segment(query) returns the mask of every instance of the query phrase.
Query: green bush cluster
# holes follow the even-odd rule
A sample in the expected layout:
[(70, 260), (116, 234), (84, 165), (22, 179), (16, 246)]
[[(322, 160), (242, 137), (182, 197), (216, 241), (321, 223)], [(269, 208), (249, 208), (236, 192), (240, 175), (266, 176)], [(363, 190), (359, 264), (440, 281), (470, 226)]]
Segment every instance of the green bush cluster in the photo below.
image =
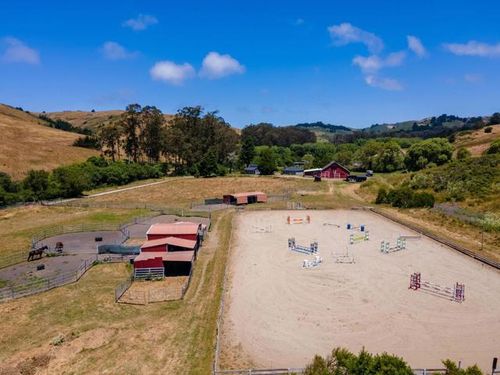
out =
[(68, 198), (80, 196), (84, 191), (100, 187), (115, 185), (123, 185), (138, 180), (161, 177), (165, 175), (163, 164), (146, 164), (121, 161), (112, 162), (98, 157), (92, 157), (85, 162), (57, 168), (50, 173), (42, 170), (31, 170), (21, 182), (15, 182), (6, 173), (0, 173), (0, 207), (20, 202), (26, 202), (57, 198)]
[[(304, 375), (413, 375), (412, 369), (402, 358), (389, 354), (385, 353), (373, 355), (363, 349), (358, 355), (352, 353), (346, 349), (342, 348), (336, 348), (326, 358), (316, 355), (310, 364), (305, 367)], [(444, 360), (443, 365), (449, 375), (483, 375), (481, 371), (476, 365), (464, 368), (460, 368), (457, 364), (450, 360)]]
[(487, 155), (477, 158), (469, 158), (461, 160), (455, 160), (443, 166), (435, 168), (422, 170), (416, 173), (412, 178), (410, 182), (410, 187), (414, 189), (431, 189), (436, 192), (444, 193), (446, 200), (460, 201), (470, 197), (483, 197), (493, 192), (494, 186), (500, 182), (500, 154)]
[(380, 188), (376, 199), (376, 204), (381, 204), (385, 203), (390, 204), (394, 207), (405, 208), (417, 208), (426, 207), (433, 208), (435, 201), (433, 194), (425, 192), (416, 192), (406, 186), (388, 190), (384, 188)]
[(332, 354), (324, 358), (320, 356), (315, 356), (311, 364), (307, 366), (304, 372), (305, 375), (340, 375), (361, 374), (365, 375), (386, 374), (411, 375), (413, 374), (412, 370), (403, 359), (386, 353), (373, 355), (363, 350), (357, 355), (352, 353), (343, 348), (333, 349)]

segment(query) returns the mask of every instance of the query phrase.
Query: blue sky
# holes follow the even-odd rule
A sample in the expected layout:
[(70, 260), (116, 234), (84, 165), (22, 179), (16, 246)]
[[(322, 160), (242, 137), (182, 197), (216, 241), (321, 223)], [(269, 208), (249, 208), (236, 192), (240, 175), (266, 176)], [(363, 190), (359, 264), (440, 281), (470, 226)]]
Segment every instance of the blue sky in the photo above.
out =
[(201, 105), (208, 110), (217, 110), (232, 125), (240, 127), (250, 123), (269, 122), (279, 125), (316, 121), (360, 127), (382, 122), (392, 122), (448, 113), (465, 116), (488, 114), (500, 110), (500, 27), (498, 23), (500, 3), (495, 1), (290, 1), (84, 1), (19, 1), (2, 2), (0, 9), (0, 102), (36, 111), (120, 109), (133, 102), (156, 106), (166, 113), (173, 113), (182, 106)]

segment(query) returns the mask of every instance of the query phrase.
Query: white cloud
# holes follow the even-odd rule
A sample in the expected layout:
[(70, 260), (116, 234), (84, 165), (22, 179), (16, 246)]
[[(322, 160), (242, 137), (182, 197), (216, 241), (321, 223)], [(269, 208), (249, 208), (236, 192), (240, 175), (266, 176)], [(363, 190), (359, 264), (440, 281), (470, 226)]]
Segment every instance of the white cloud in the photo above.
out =
[(365, 82), (370, 86), (380, 88), (385, 90), (394, 91), (399, 91), (403, 89), (402, 84), (401, 86), (400, 82), (395, 79), (378, 77), (373, 75), (368, 75), (366, 76), (365, 77)]
[(150, 69), (150, 73), (151, 77), (155, 80), (163, 81), (175, 85), (180, 85), (187, 79), (191, 78), (195, 76), (195, 70), (191, 64), (187, 63), (181, 64), (177, 64), (171, 61), (159, 61)]
[(121, 24), (125, 27), (128, 27), (135, 31), (141, 31), (146, 29), (150, 26), (158, 23), (158, 22), (157, 18), (151, 15), (140, 14), (135, 18), (134, 18), (127, 20)]
[(3, 39), (5, 45), (7, 46), (2, 56), (2, 60), (12, 63), (25, 63), (29, 64), (36, 65), (40, 63), (40, 57), (38, 51), (28, 46), (20, 40), (12, 37), (7, 37)]
[(481, 74), (473, 73), (469, 73), (464, 75), (464, 80), (469, 83), (480, 83), (483, 79), (483, 78)]
[(105, 42), (101, 50), (105, 58), (111, 60), (120, 60), (132, 58), (136, 56), (138, 52), (130, 52), (125, 48), (121, 45), (117, 43), (112, 41), (107, 41), (109, 42)]
[(202, 67), (200, 72), (200, 76), (211, 79), (217, 79), (226, 76), (234, 74), (241, 74), (245, 72), (245, 67), (239, 63), (236, 59), (227, 54), (222, 55), (216, 52), (209, 52), (205, 57), (202, 63)]
[(356, 27), (349, 23), (341, 23), (341, 24), (328, 27), (328, 31), (335, 45), (345, 45), (351, 43), (361, 43), (365, 45), (372, 53), (377, 53), (381, 51), (384, 47), (383, 41), (379, 37), (374, 34), (361, 29)]
[(424, 57), (428, 54), (420, 39), (414, 36), (408, 34), (407, 38), (408, 48), (412, 51), (419, 57)]
[(403, 51), (390, 53), (386, 58), (382, 58), (376, 55), (371, 55), (367, 57), (361, 56), (356, 56), (353, 60), (353, 64), (359, 66), (361, 70), (365, 73), (374, 73), (385, 67), (393, 67), (401, 65), (406, 57), (406, 53)]
[(443, 44), (443, 47), (450, 52), (456, 55), (467, 56), (494, 57), (500, 57), (500, 43), (494, 44), (490, 44), (474, 41), (470, 41), (464, 44), (455, 43)]

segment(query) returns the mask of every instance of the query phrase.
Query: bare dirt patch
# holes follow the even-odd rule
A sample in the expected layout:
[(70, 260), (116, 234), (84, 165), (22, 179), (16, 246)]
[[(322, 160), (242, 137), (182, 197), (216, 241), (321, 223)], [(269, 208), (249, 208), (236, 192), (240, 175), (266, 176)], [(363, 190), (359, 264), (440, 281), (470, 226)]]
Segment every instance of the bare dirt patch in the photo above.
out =
[[(402, 356), (414, 367), (440, 367), (442, 359), (461, 360), (464, 365), (477, 363), (486, 370), (500, 343), (500, 338), (493, 333), (500, 330), (500, 302), (497, 297), (500, 292), (500, 273), (429, 239), (408, 240), (407, 250), (390, 254), (380, 254), (380, 242), (385, 239), (394, 243), (399, 234), (411, 235), (415, 233), (406, 228), (364, 211), (340, 211), (251, 212), (238, 215), (230, 262), (230, 282), (224, 319), (221, 359), (225, 359), (224, 367), (237, 367), (245, 363), (252, 363), (258, 367), (301, 367), (316, 354), (326, 355), (333, 347), (341, 346), (357, 351), (364, 347), (371, 352), (388, 352)], [(466, 284), (466, 299), (462, 304), (428, 294), (409, 290), (409, 274), (417, 271), (422, 273), (422, 279), (449, 286), (459, 281)], [(288, 237), (295, 237), (298, 243), (307, 245), (314, 240), (318, 241), (323, 262), (317, 269), (302, 269), (302, 261), (312, 257), (287, 250)], [(349, 231), (345, 228), (346, 223), (366, 225), (370, 233), (370, 240), (353, 245), (348, 244)], [(343, 253), (347, 247), (355, 258), (356, 264), (339, 264), (334, 262), (332, 253)], [(312, 224), (294, 225), (285, 224), (287, 215), (298, 216), (311, 215)], [(273, 234), (255, 233), (254, 226), (263, 226), (273, 224)], [(225, 353), (239, 347), (243, 354), (242, 359), (234, 358), (234, 353)]]
[(144, 305), (150, 303), (168, 301), (181, 299), (184, 286), (188, 283), (188, 277), (184, 276), (178, 277), (168, 277), (160, 281), (134, 281), (131, 286), (120, 299), (121, 303), (137, 304)]

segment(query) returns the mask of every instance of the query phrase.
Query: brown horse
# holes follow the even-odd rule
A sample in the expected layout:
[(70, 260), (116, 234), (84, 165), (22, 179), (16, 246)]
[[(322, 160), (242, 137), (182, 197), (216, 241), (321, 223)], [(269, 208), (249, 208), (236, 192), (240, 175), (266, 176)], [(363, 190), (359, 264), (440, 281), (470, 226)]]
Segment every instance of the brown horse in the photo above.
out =
[(44, 251), (48, 249), (48, 246), (42, 246), (42, 247), (29, 251), (29, 255), (27, 261), (31, 261), (37, 259), (41, 259), (43, 255)]

